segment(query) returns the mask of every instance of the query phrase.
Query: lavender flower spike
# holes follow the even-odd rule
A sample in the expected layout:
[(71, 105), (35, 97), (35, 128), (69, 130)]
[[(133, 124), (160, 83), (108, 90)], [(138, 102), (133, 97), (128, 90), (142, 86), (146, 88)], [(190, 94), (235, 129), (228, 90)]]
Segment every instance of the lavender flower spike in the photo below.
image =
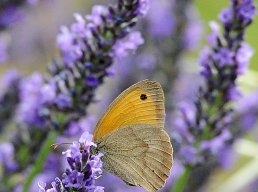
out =
[[(232, 120), (232, 113), (233, 109), (231, 102), (241, 96), (236, 84), (236, 80), (238, 76), (244, 73), (248, 65), (253, 52), (249, 45), (243, 42), (246, 28), (251, 24), (256, 12), (253, 0), (231, 0), (229, 8), (223, 10), (219, 15), (219, 19), (223, 25), (223, 31), (221, 35), (219, 26), (214, 22), (211, 23), (212, 32), (207, 39), (210, 44), (210, 48), (206, 48), (201, 54), (200, 60), (201, 68), (201, 74), (205, 80), (205, 85), (200, 87), (197, 98), (195, 100), (194, 104), (183, 104), (181, 107), (181, 117), (178, 129), (179, 136), (178, 141), (182, 146), (179, 151), (178, 156), (186, 166), (195, 166), (213, 158), (217, 158), (222, 150), (230, 145), (234, 140), (233, 136), (229, 129), (229, 125)], [(190, 158), (184, 151), (192, 151)]]
[(62, 191), (67, 192), (71, 191), (78, 192), (100, 192), (104, 191), (102, 187), (94, 185), (96, 180), (102, 173), (102, 163), (100, 158), (103, 154), (99, 153), (95, 155), (90, 154), (90, 148), (96, 146), (92, 141), (92, 136), (88, 132), (84, 132), (79, 140), (74, 142), (67, 151), (63, 152), (66, 157), (69, 168), (68, 167), (63, 175), (63, 179), (61, 180), (57, 178), (55, 180), (52, 184), (53, 188), (51, 189), (45, 190), (45, 184), (39, 184), (40, 191), (45, 192), (52, 192), (58, 191), (56, 192)]
[[(133, 32), (132, 28), (136, 23), (138, 19), (145, 15), (148, 9), (148, 0), (122, 0), (113, 6), (105, 6), (97, 5), (93, 7), (91, 14), (87, 15), (84, 17), (79, 14), (75, 14), (76, 22), (69, 27), (62, 26), (56, 42), (61, 54), (61, 60), (55, 60), (49, 69), (51, 77), (56, 85), (57, 95), (62, 95), (57, 97), (54, 103), (54, 108), (58, 111), (65, 111), (73, 115), (74, 120), (86, 114), (86, 106), (95, 100), (94, 93), (98, 86), (102, 84), (104, 80), (104, 78), (110, 75), (109, 68), (115, 61), (115, 59), (126, 56), (130, 52), (134, 52), (144, 42), (139, 32)], [(63, 106), (62, 104), (64, 100), (70, 102), (70, 105)], [(56, 121), (53, 117), (52, 122)]]

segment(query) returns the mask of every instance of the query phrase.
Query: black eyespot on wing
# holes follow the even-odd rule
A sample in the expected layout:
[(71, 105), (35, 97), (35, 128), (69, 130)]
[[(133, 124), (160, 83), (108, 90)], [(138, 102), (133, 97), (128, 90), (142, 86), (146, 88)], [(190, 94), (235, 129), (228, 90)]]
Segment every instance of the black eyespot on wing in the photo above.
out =
[(141, 94), (140, 99), (142, 100), (146, 100), (147, 99), (147, 95), (145, 94)]

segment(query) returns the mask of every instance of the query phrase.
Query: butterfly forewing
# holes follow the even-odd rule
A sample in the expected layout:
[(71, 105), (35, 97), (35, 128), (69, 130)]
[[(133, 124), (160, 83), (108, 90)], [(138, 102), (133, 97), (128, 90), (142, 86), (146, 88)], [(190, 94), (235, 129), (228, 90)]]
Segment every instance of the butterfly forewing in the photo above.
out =
[(144, 123), (149, 124), (156, 125), (157, 128), (164, 128), (164, 119), (165, 115), (164, 106), (164, 95), (161, 87), (159, 83), (157, 82), (146, 80), (140, 82), (133, 85), (119, 95), (109, 107), (105, 115), (101, 118), (96, 127), (94, 134), (94, 140), (97, 141), (105, 135), (118, 128), (123, 126), (130, 125), (138, 123)]

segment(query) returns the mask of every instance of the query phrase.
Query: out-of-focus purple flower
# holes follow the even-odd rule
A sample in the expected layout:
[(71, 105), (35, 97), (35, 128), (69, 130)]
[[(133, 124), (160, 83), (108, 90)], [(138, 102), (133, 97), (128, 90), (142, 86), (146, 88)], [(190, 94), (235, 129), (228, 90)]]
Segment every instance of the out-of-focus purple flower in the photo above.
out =
[(138, 4), (139, 2), (138, 9), (137, 8), (136, 13), (140, 15), (141, 16), (145, 16), (149, 10), (150, 6), (150, 5), (149, 1), (151, 0), (139, 0)]
[[(66, 156), (69, 167), (63, 175), (62, 182), (60, 179), (56, 178), (55, 182), (52, 183), (53, 188), (52, 189), (53, 191), (57, 190), (58, 191), (71, 191), (69, 190), (78, 191), (84, 191), (93, 192), (97, 191), (101, 192), (104, 191), (103, 187), (96, 186), (95, 181), (98, 176), (102, 174), (102, 163), (100, 158), (103, 154), (99, 153), (95, 155), (90, 154), (90, 147), (94, 147), (96, 146), (92, 141), (93, 136), (88, 133), (89, 132), (84, 132), (79, 140), (73, 143), (67, 151), (62, 153)], [(44, 183), (39, 185), (40, 190), (44, 192), (46, 186)]]
[(181, 149), (179, 153), (178, 152), (178, 157), (180, 160), (181, 158), (184, 163), (184, 164), (193, 165), (194, 165), (202, 161), (202, 158), (197, 154), (198, 152), (198, 150), (194, 147), (190, 145), (184, 145)]
[(196, 111), (194, 105), (190, 104), (191, 103), (181, 102), (179, 105), (179, 109), (183, 115), (187, 118), (188, 122), (186, 122), (189, 126), (193, 126), (195, 122), (194, 121), (196, 117), (195, 114), (196, 116)]
[[(205, 160), (214, 157), (218, 160), (220, 151), (231, 144), (235, 139), (228, 126), (232, 121), (232, 113), (233, 109), (231, 103), (241, 96), (237, 86), (236, 79), (247, 68), (252, 52), (251, 48), (243, 42), (245, 30), (250, 23), (254, 15), (253, 12), (254, 5), (252, 0), (241, 1), (235, 0), (231, 0), (230, 8), (222, 11), (219, 17), (224, 27), (221, 35), (219, 27), (214, 21), (210, 23), (212, 31), (207, 40), (210, 44), (210, 48), (205, 48), (200, 56), (201, 74), (205, 80), (205, 84), (200, 86), (198, 91), (197, 96), (192, 105), (180, 105), (181, 116), (181, 120), (176, 120), (175, 128), (178, 133), (175, 138), (181, 143), (181, 148), (178, 153), (182, 158), (184, 164), (194, 165), (200, 163)], [(242, 16), (244, 10), (248, 12), (246, 17)], [(189, 161), (195, 159), (200, 161)]]
[[(175, 92), (176, 93), (174, 97), (175, 103), (187, 102), (188, 103), (193, 101), (198, 91), (198, 87), (201, 85), (202, 79), (199, 75), (186, 72), (182, 73), (176, 80), (173, 92)], [(192, 81), (193, 82), (194, 80), (195, 84), (193, 85)]]
[(71, 107), (72, 105), (71, 97), (67, 95), (61, 93), (57, 95), (55, 99), (55, 104), (61, 109), (63, 109)]
[(39, 109), (42, 109), (42, 94), (41, 89), (44, 83), (43, 78), (40, 73), (34, 73), (33, 75), (22, 80), (22, 81), (20, 85), (20, 101), (21, 101), (18, 107), (16, 117), (18, 122), (22, 124), (24, 124), (23, 123), (41, 127), (44, 123), (44, 119), (39, 115), (40, 113)]
[[(51, 182), (57, 173), (53, 171), (45, 171), (41, 173), (36, 176), (33, 181), (32, 185), (31, 185), (29, 190), (30, 192), (39, 191), (39, 183), (47, 183)], [(17, 190), (17, 192), (19, 191), (19, 192), (22, 190)], [(58, 165), (54, 165), (57, 167), (58, 167)]]
[(77, 13), (75, 14), (74, 15), (74, 16), (77, 22), (73, 23), (71, 27), (71, 31), (78, 35), (82, 37), (87, 37), (87, 34), (85, 30), (87, 26), (86, 27), (86, 23), (85, 19), (79, 14)]
[(231, 65), (231, 67), (234, 63), (233, 58), (234, 54), (230, 49), (226, 48), (222, 48), (217, 51), (219, 52), (214, 53), (212, 56), (215, 62), (217, 62), (217, 64), (221, 67), (225, 67), (223, 66)]
[(252, 57), (254, 52), (252, 48), (247, 44), (243, 43), (245, 44), (242, 44), (240, 48), (238, 50), (236, 55), (237, 69), (237, 74), (239, 74), (240, 75), (245, 73), (247, 69), (250, 62), (251, 57)]
[(65, 64), (71, 65), (73, 64), (75, 60), (79, 59), (82, 55), (82, 53), (80, 45), (76, 43), (75, 37), (74, 36), (72, 32), (70, 32), (68, 28), (64, 26), (63, 26), (57, 38), (57, 45), (62, 51), (63, 60)]
[(17, 1), (1, 1), (0, 6), (1, 7), (0, 14), (0, 30), (10, 26), (20, 20), (25, 16), (25, 12), (23, 11), (21, 7), (23, 6), (30, 5), (35, 5), (40, 0), (21, 0)]
[(42, 99), (41, 97), (42, 103), (47, 104), (54, 103), (54, 102), (56, 98), (56, 87), (54, 83), (55, 82), (51, 82), (47, 84), (45, 84), (43, 85), (40, 91), (42, 93), (40, 93), (42, 97)]
[(210, 35), (208, 35), (206, 39), (207, 39), (207, 40), (210, 44), (212, 47), (216, 47), (217, 46), (218, 38), (220, 35), (220, 28), (218, 24), (214, 21), (211, 21), (209, 24), (210, 27), (212, 31)]
[(240, 2), (242, 3), (235, 3), (234, 0), (231, 0), (231, 5), (229, 8), (225, 9), (221, 12), (219, 16), (219, 20), (226, 26), (224, 27), (229, 27), (233, 24), (234, 20), (234, 11), (235, 11), (237, 18), (237, 19), (245, 24), (249, 24), (256, 13), (256, 10), (254, 5), (253, 0), (244, 0)]
[(198, 17), (195, 11), (191, 9), (187, 11), (188, 22), (185, 28), (183, 40), (183, 45), (186, 50), (195, 50), (199, 44), (200, 41), (203, 34), (203, 30), (202, 23)]
[[(142, 189), (144, 188), (133, 186), (131, 187), (124, 183), (121, 179), (114, 175), (107, 173), (109, 172), (104, 172), (102, 177), (97, 180), (97, 183), (102, 186), (104, 187), (105, 191), (120, 192), (124, 191), (129, 192), (145, 192), (146, 190)], [(111, 182), (114, 185), (110, 185)]]
[(226, 141), (227, 141), (231, 138), (231, 134), (228, 129), (227, 131), (226, 129), (224, 130), (223, 130), (221, 134), (219, 136), (207, 141), (203, 140), (200, 146), (200, 149), (204, 151), (204, 150), (208, 150), (211, 151), (212, 154), (219, 154), (217, 153), (221, 151), (220, 150), (224, 147)]
[(0, 64), (5, 62), (8, 58), (7, 49), (6, 51), (7, 48), (5, 42), (3, 42), (0, 38)]
[(219, 19), (221, 23), (224, 23), (222, 24), (227, 25), (232, 21), (233, 17), (233, 10), (231, 9), (223, 9), (219, 15)]
[(157, 64), (157, 58), (153, 55), (149, 53), (144, 53), (146, 54), (142, 53), (144, 54), (139, 55), (136, 60), (137, 60), (137, 63), (139, 63), (139, 68), (146, 71), (150, 71), (154, 70)]
[(0, 11), (0, 26), (7, 26), (11, 25), (24, 17), (24, 14), (21, 10), (14, 6), (8, 6), (10, 7), (6, 7), (1, 13)]
[(129, 51), (133, 51), (134, 52), (137, 48), (139, 46), (143, 44), (144, 42), (143, 38), (142, 37), (140, 32), (133, 32), (131, 33), (123, 39), (119, 41), (114, 45), (113, 49), (113, 53), (110, 55), (121, 58), (127, 56)]
[(201, 66), (201, 71), (200, 73), (203, 77), (208, 78), (211, 76), (211, 69), (209, 65), (210, 53), (210, 51), (208, 47), (205, 48), (200, 52), (199, 57), (199, 62)]
[(47, 189), (46, 188), (46, 184), (45, 182), (41, 182), (41, 180), (38, 184), (39, 188), (39, 192), (57, 192), (64, 191), (64, 188), (63, 188), (61, 180), (59, 178), (55, 178), (55, 179), (56, 180), (51, 183), (52, 187), (53, 188)]
[(243, 130), (243, 132), (246, 132), (253, 128), (255, 124), (257, 121), (258, 112), (257, 101), (258, 95), (258, 91), (255, 91), (255, 92), (240, 99), (237, 103), (236, 109), (239, 111), (241, 120), (241, 127)]
[(231, 86), (231, 88), (230, 86), (226, 96), (228, 100), (233, 101), (238, 99), (241, 98), (242, 95), (238, 88), (239, 87), (237, 87), (234, 85)]
[(8, 173), (8, 171), (12, 171), (16, 169), (17, 167), (17, 165), (14, 159), (14, 149), (12, 145), (13, 144), (7, 143), (1, 143), (0, 146), (0, 165), (4, 165), (0, 167), (3, 167)]
[(168, 1), (162, 1), (150, 0), (150, 11), (148, 15), (147, 13), (147, 17), (149, 24), (149, 29), (151, 34), (155, 36), (163, 36), (165, 37), (171, 35), (174, 29), (175, 22), (174, 20), (174, 16), (172, 10), (172, 3), (171, 3)]
[(97, 87), (99, 83), (97, 78), (93, 76), (88, 76), (85, 81), (86, 85), (87, 85), (91, 87)]
[(219, 157), (218, 160), (219, 164), (225, 169), (228, 169), (232, 167), (233, 166), (236, 159), (236, 153), (232, 148), (231, 146), (224, 146), (224, 147), (220, 149), (218, 157)]
[[(251, 22), (253, 18), (256, 13), (256, 10), (253, 0), (242, 0), (241, 3), (238, 4), (238, 6), (236, 6), (237, 12), (236, 10), (237, 15), (239, 18), (240, 19), (246, 24), (250, 23)], [(232, 3), (234, 2), (233, 0)]]
[(100, 25), (103, 21), (101, 17), (102, 16), (107, 16), (109, 13), (108, 8), (105, 6), (100, 5), (96, 5), (92, 8), (92, 12), (91, 15), (87, 15), (86, 18), (86, 19), (96, 25)]
[(38, 3), (40, 1), (38, 0), (27, 0), (27, 4), (28, 3), (32, 5), (34, 5)]
[(87, 117), (83, 118), (78, 122), (71, 122), (69, 125), (69, 126), (67, 130), (65, 130), (65, 134), (71, 137), (74, 137), (79, 135), (83, 132), (88, 131), (88, 132), (92, 131), (92, 130), (94, 127), (96, 123), (96, 118), (93, 116), (88, 115)]

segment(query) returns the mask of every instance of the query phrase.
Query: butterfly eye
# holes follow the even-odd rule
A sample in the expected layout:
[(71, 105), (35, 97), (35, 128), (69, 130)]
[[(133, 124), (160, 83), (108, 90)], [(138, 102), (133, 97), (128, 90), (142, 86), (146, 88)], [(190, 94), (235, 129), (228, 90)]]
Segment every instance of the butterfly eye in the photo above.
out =
[(141, 94), (140, 99), (142, 100), (146, 100), (147, 99), (147, 95), (145, 94)]

